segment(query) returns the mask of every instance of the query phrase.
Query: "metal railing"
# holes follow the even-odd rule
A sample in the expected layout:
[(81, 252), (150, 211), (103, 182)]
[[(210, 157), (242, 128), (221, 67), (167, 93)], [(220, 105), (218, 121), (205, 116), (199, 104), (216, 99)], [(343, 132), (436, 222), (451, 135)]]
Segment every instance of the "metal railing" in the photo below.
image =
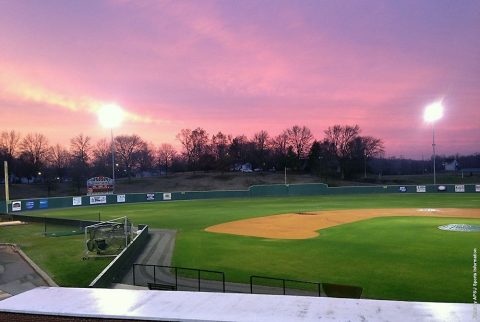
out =
[[(290, 290), (291, 293), (307, 292), (314, 293), (320, 297), (321, 295), (321, 283), (317, 282), (297, 280), (270, 277), (253, 275), (254, 276), (250, 276), (250, 293), (254, 294), (254, 285), (259, 286), (268, 292), (269, 289), (280, 289), (283, 291), (283, 295), (287, 295), (287, 290)], [(281, 286), (268, 284), (269, 283), (259, 284), (260, 283), (255, 284), (254, 281), (255, 279), (259, 280), (281, 282)], [(289, 289), (289, 283), (298, 285), (295, 288), (291, 287)], [(309, 290), (308, 286), (313, 286), (313, 290), (312, 288)]]
[[(361, 287), (309, 281), (289, 279), (255, 275), (250, 276), (250, 284), (234, 283), (225, 283), (225, 272), (192, 268), (147, 264), (133, 264), (133, 285), (148, 287), (153, 290), (173, 290), (204, 291), (261, 294), (291, 295), (308, 296), (320, 296), (348, 298), (360, 298), (363, 290)], [(205, 278), (208, 273), (210, 278)], [(229, 290), (225, 290), (227, 285)], [(221, 281), (221, 287), (218, 286)]]
[[(191, 289), (195, 289), (198, 291), (206, 291), (219, 290), (215, 286), (215, 282), (221, 282), (221, 291), (225, 293), (225, 276), (224, 272), (209, 270), (182, 267), (148, 264), (135, 264), (133, 266), (133, 285), (145, 286), (150, 284), (160, 286), (173, 286), (177, 290), (182, 287)], [(216, 275), (220, 279), (210, 279), (202, 278), (202, 274)], [(140, 276), (136, 276), (142, 268), (144, 270)], [(183, 273), (182, 272), (187, 272), (194, 274)], [(140, 277), (143, 281), (138, 281)]]

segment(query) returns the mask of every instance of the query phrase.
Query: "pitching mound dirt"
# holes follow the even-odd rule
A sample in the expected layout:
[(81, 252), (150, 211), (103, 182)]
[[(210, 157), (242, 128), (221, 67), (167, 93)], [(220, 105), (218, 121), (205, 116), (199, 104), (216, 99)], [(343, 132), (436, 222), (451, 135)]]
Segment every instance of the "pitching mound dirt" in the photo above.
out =
[(311, 212), (292, 213), (255, 218), (224, 223), (206, 228), (205, 230), (209, 232), (221, 233), (277, 239), (305, 239), (315, 237), (319, 235), (318, 230), (348, 223), (379, 217), (408, 216), (416, 216), (470, 218), (480, 218), (480, 209), (437, 208), (400, 208), (398, 209), (366, 209), (344, 210), (335, 210)]

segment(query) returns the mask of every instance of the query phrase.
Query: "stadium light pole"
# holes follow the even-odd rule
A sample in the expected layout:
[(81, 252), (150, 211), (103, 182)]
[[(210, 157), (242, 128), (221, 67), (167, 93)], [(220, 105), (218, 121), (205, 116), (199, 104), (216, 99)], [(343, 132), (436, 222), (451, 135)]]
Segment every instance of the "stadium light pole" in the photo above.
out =
[(436, 183), (436, 155), (435, 132), (435, 122), (442, 118), (443, 114), (443, 106), (442, 101), (437, 101), (427, 106), (424, 111), (424, 121), (432, 124), (432, 138), (433, 160), (433, 180), (434, 186)]
[(115, 149), (113, 133), (113, 129), (119, 127), (123, 121), (125, 114), (121, 107), (115, 104), (109, 104), (105, 105), (98, 110), (98, 116), (100, 124), (105, 128), (110, 129), (111, 139), (112, 168), (113, 194), (115, 191)]

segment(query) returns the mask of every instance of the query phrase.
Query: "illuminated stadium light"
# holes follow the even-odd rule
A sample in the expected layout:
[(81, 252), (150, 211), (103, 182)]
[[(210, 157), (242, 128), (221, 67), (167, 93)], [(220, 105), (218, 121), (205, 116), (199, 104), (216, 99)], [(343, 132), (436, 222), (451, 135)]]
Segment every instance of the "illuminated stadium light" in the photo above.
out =
[(119, 127), (122, 123), (125, 117), (125, 113), (121, 107), (115, 104), (108, 104), (100, 108), (97, 112), (100, 124), (105, 128), (110, 129), (111, 135), (111, 143), (112, 165), (112, 174), (113, 186), (112, 193), (116, 192), (115, 191), (115, 147), (113, 133), (113, 128)]
[(424, 113), (424, 121), (432, 124), (432, 137), (433, 159), (433, 184), (436, 185), (436, 156), (435, 133), (435, 128), (434, 123), (443, 117), (443, 104), (441, 100), (436, 102), (432, 103), (425, 108)]
[(125, 117), (125, 113), (123, 109), (119, 106), (115, 104), (108, 104), (100, 108), (97, 112), (100, 124), (105, 128), (111, 129), (119, 127), (122, 123)]
[(442, 101), (438, 101), (431, 104), (426, 107), (424, 113), (424, 118), (425, 122), (432, 123), (442, 118), (443, 114), (443, 106)]

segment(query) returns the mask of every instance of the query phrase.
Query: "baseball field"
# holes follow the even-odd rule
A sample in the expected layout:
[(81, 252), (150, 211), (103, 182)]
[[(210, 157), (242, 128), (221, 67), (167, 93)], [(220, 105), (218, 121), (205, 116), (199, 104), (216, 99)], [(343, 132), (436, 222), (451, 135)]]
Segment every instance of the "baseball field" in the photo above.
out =
[[(172, 264), (179, 266), (224, 271), (228, 281), (247, 282), (250, 275), (257, 275), (362, 286), (364, 298), (419, 301), (456, 302), (472, 303), (473, 251), (480, 248), (480, 232), (458, 232), (439, 230), (438, 226), (450, 224), (468, 224), (480, 226), (480, 194), (383, 194), (379, 195), (346, 195), (270, 198), (225, 199), (146, 203), (49, 210), (28, 213), (44, 216), (95, 220), (100, 212), (103, 220), (127, 216), (136, 224), (144, 223), (153, 228), (169, 228), (178, 230)], [(80, 236), (51, 238), (50, 246), (54, 243), (61, 245), (63, 240), (77, 240), (80, 254), (83, 240)], [(68, 270), (68, 264), (51, 265), (56, 256), (50, 256), (47, 271)], [(75, 243), (69, 242), (67, 247), (74, 247)], [(81, 263), (87, 271), (88, 263)]]

